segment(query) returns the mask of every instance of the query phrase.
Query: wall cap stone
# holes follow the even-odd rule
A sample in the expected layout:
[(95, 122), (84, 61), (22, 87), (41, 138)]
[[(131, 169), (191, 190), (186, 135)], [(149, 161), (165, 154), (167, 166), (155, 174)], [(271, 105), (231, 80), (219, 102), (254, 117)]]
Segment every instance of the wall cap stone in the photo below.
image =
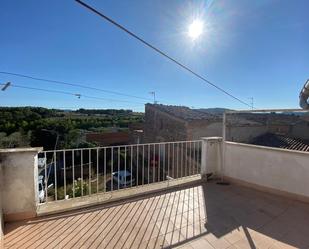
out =
[(201, 137), (202, 140), (209, 141), (222, 141), (222, 137)]
[(28, 152), (38, 152), (43, 151), (43, 147), (28, 147), (24, 148), (12, 148), (4, 149), (0, 149), (0, 153), (11, 153)]
[(225, 141), (225, 145), (239, 146), (242, 147), (254, 148), (264, 150), (268, 150), (281, 152), (286, 153), (295, 153), (307, 155), (309, 154), (309, 152), (303, 151), (293, 150), (281, 148), (273, 147), (264, 146), (251, 144), (241, 143), (235, 142)]

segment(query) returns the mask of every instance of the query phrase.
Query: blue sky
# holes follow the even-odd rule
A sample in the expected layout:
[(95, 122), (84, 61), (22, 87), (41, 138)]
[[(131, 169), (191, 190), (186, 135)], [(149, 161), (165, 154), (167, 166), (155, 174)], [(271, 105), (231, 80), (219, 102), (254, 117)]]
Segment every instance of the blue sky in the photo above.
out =
[[(309, 75), (309, 21), (308, 16), (309, 2), (305, 0), (261, 0), (257, 1), (245, 0), (196, 1), (162, 0), (104, 0), (85, 1), (202, 75), (211, 81), (245, 101), (250, 102), (249, 97), (253, 97), (256, 108), (297, 108), (299, 91)], [(156, 53), (126, 34), (82, 7), (74, 1), (62, 1), (31, 0), (23, 1), (11, 0), (0, 2), (0, 71), (6, 71), (70, 82), (150, 98), (149, 91), (155, 91), (159, 102), (194, 107), (223, 107), (237, 109), (247, 109), (244, 105), (225, 95)], [(0, 106), (23, 106), (27, 105), (60, 108), (132, 108), (138, 111), (143, 111), (143, 100), (136, 99), (90, 90), (47, 83), (0, 74), (0, 82), (10, 81), (14, 84), (64, 91), (111, 99), (131, 101), (136, 103), (117, 102), (79, 98), (71, 96), (12, 88), (0, 93)], [(196, 18), (203, 20), (205, 29), (203, 35), (194, 42), (186, 34), (189, 24)]]

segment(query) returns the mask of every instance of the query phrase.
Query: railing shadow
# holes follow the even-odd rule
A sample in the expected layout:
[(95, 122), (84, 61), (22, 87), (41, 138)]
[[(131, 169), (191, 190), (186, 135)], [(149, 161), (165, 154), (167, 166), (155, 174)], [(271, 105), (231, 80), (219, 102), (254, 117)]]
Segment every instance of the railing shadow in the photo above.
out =
[(254, 249), (257, 248), (279, 248), (291, 246), (297, 248), (309, 248), (309, 240), (306, 234), (309, 234), (309, 205), (296, 201), (272, 194), (258, 191), (250, 188), (233, 185), (219, 185), (211, 183), (201, 185), (203, 196), (205, 212), (207, 216), (205, 224), (206, 234), (202, 237), (209, 241), (214, 247), (219, 248), (217, 242), (222, 243), (222, 239), (226, 242), (237, 247)]
[[(291, 201), (280, 197), (233, 185), (221, 186), (210, 182), (184, 187), (180, 187), (118, 202), (108, 205), (103, 205), (92, 208), (20, 222), (7, 224), (5, 230), (5, 244), (8, 248), (12, 246), (22, 248), (82, 248), (172, 248), (197, 242), (206, 243), (215, 248), (223, 248), (234, 244), (241, 245), (245, 248), (258, 248), (276, 243), (284, 243), (299, 248), (306, 248), (309, 244), (308, 236), (299, 236), (299, 234), (308, 234), (309, 205)], [(294, 232), (298, 232), (298, 237), (294, 234)]]

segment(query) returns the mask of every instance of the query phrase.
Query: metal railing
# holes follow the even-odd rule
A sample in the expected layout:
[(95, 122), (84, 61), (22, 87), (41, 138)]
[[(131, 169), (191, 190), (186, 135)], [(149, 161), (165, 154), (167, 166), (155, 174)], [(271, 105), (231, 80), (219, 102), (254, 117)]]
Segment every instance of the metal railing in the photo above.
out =
[(127, 188), (136, 187), (163, 181), (168, 181), (194, 175), (200, 174), (202, 149), (201, 140), (196, 140), (192, 141), (184, 141), (141, 144), (88, 148), (45, 151), (39, 153), (39, 180), (42, 186), (39, 191), (39, 196), (40, 202), (47, 203), (45, 202), (67, 199)]

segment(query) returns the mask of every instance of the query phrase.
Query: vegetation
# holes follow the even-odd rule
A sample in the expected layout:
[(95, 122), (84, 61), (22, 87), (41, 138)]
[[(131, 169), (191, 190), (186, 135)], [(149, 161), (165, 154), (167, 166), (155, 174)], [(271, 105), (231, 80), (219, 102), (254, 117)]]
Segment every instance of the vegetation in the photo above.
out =
[(132, 110), (126, 110), (122, 109), (118, 110), (114, 109), (80, 109), (75, 112), (90, 115), (124, 115), (131, 114), (132, 112)]
[[(80, 178), (74, 181), (74, 188), (73, 187), (73, 184), (68, 184), (66, 187), (66, 194), (69, 198), (73, 198), (73, 189), (74, 189), (74, 195), (76, 197), (81, 197), (83, 191), (83, 195), (88, 195), (89, 193), (89, 188), (88, 184), (84, 179), (83, 183), (82, 180)], [(66, 199), (66, 198), (63, 186), (57, 188), (57, 199), (59, 200)], [(55, 197), (55, 190), (56, 189), (52, 188), (48, 190), (48, 197), (52, 197), (53, 200)]]
[[(66, 187), (66, 194), (69, 198), (73, 198), (73, 184), (74, 184), (74, 187), (75, 197), (81, 197), (81, 196), (89, 195), (90, 187), (89, 189), (88, 179), (84, 179), (82, 184), (81, 178), (76, 179), (78, 180), (74, 180), (74, 183), (72, 183), (67, 184)], [(105, 175), (99, 174), (98, 179), (96, 178), (91, 180), (91, 193), (97, 193), (106, 191), (106, 181), (110, 181), (111, 177), (110, 173)], [(58, 186), (57, 189), (57, 199), (60, 200), (65, 199), (64, 186)], [(48, 189), (48, 196), (49, 200), (54, 200), (55, 196), (55, 190), (53, 186), (52, 188)], [(83, 195), (82, 194), (82, 187), (83, 189)], [(98, 181), (98, 186), (97, 183), (97, 179)]]
[(94, 110), (80, 109), (76, 111), (67, 111), (37, 107), (0, 107), (0, 148), (6, 148), (32, 146), (42, 146), (46, 149), (53, 149), (58, 136), (57, 148), (91, 147), (96, 145), (88, 143), (83, 139), (83, 134), (87, 131), (107, 131), (113, 128), (124, 129), (128, 129), (129, 124), (141, 122), (144, 116), (139, 113), (135, 113), (130, 110)]

